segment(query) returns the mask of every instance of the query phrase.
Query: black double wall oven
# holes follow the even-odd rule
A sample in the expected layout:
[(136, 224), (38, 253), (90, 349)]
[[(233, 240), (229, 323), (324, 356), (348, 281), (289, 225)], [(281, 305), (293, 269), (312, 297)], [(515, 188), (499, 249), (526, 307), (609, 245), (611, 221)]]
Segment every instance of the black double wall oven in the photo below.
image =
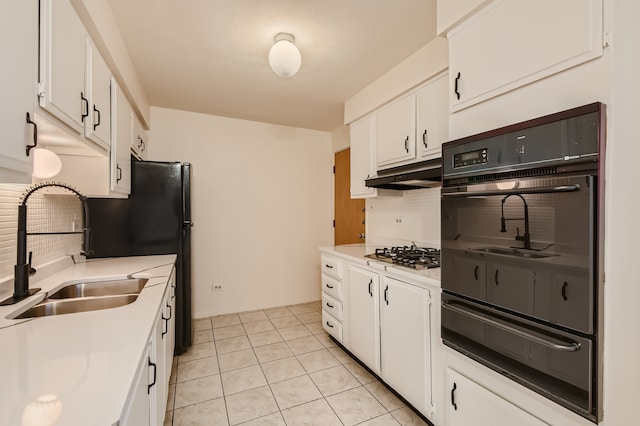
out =
[(602, 284), (603, 162), (605, 112), (603, 104), (596, 103), (443, 144), (442, 230), (442, 338), (446, 345), (593, 421), (601, 419)]

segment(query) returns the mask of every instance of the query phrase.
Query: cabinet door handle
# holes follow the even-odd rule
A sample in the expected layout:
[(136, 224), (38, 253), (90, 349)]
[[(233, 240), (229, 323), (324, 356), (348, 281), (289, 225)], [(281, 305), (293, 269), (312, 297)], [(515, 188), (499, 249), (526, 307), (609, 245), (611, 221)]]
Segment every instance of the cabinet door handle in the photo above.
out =
[(460, 100), (461, 95), (459, 91), (459, 81), (461, 78), (461, 74), (459, 71), (455, 79), (454, 91), (458, 100)]
[(457, 386), (455, 382), (454, 381), (453, 386), (451, 392), (451, 403), (453, 406), (455, 411), (456, 409), (457, 411), (457, 405), (455, 401), (455, 392), (457, 388)]
[(141, 148), (143, 144), (143, 141), (141, 137), (139, 136), (136, 138), (140, 141), (139, 142), (137, 146), (139, 148)]
[(427, 137), (427, 129), (425, 129), (423, 133), (422, 138), (423, 144), (425, 148), (428, 148)]
[(567, 301), (568, 299), (566, 291), (568, 286), (568, 282), (565, 281), (563, 284), (561, 291), (562, 297), (564, 301)]
[(99, 125), (100, 125), (101, 121), (101, 117), (100, 110), (97, 109), (95, 105), (93, 107), (93, 111), (96, 112), (97, 112), (97, 124), (96, 122), (93, 126), (94, 132)]
[(409, 153), (409, 148), (408, 144), (409, 140), (409, 136), (407, 136), (404, 142), (406, 152)]
[(373, 297), (372, 287), (373, 281), (373, 279), (370, 279), (370, 282), (368, 284), (368, 291), (371, 297)]
[(334, 308), (334, 306), (327, 302), (326, 301), (326, 306), (328, 306), (330, 308)]
[(27, 145), (26, 148), (26, 155), (28, 156), (30, 155), (30, 151), (31, 149), (36, 147), (38, 142), (37, 137), (38, 137), (38, 133), (37, 124), (33, 121), (31, 120), (29, 111), (26, 114), (26, 123), (29, 124), (33, 125), (34, 129), (33, 138), (33, 144), (31, 145)]
[(169, 309), (169, 316), (168, 320), (170, 320), (172, 317), (172, 307), (167, 301), (166, 305)]
[(153, 367), (153, 381), (152, 383), (148, 385), (148, 394), (149, 394), (152, 387), (156, 384), (157, 374), (157, 367), (155, 363), (151, 362), (150, 357), (148, 359), (148, 365), (149, 367)]
[(388, 291), (389, 289), (388, 284), (386, 287), (385, 285), (384, 295), (384, 299), (386, 303), (386, 305), (389, 305), (388, 295)]
[(496, 269), (494, 279), (496, 286), (500, 285), (499, 284), (499, 278), (498, 280), (499, 274), (499, 269)]
[(331, 328), (334, 328), (334, 326), (330, 323), (327, 321), (326, 320), (326, 325)]
[(84, 107), (82, 112), (81, 113), (81, 122), (85, 123), (84, 122), (84, 120), (89, 114), (89, 106), (88, 99), (84, 97), (84, 95), (82, 91), (81, 93), (81, 100), (84, 104)]
[(141, 139), (141, 152), (144, 152), (146, 148), (146, 142), (145, 144), (144, 140)]
[(329, 284), (325, 284), (326, 287), (330, 289), (332, 289), (335, 287)]
[(162, 320), (164, 321), (164, 325), (163, 330), (161, 334), (161, 339), (164, 339), (164, 337), (168, 332), (168, 324), (169, 318), (165, 318), (163, 314), (162, 316)]
[(333, 269), (333, 266), (328, 264), (325, 264), (325, 267), (329, 269)]
[(122, 178), (122, 169), (118, 166), (120, 165), (116, 165), (117, 172), (116, 183), (118, 183)]
[(476, 282), (478, 279), (478, 273), (479, 267), (480, 266), (476, 265), (474, 271), (474, 275)]

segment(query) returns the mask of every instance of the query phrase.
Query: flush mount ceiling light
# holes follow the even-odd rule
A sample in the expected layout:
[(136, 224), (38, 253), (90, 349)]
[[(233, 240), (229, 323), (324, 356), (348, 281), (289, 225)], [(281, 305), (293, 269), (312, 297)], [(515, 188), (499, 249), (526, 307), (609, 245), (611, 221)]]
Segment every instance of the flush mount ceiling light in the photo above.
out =
[(274, 38), (274, 44), (269, 53), (269, 63), (273, 71), (279, 76), (287, 78), (291, 77), (297, 73), (301, 65), (301, 55), (298, 49), (295, 45), (295, 39), (291, 34), (285, 33), (279, 33)]

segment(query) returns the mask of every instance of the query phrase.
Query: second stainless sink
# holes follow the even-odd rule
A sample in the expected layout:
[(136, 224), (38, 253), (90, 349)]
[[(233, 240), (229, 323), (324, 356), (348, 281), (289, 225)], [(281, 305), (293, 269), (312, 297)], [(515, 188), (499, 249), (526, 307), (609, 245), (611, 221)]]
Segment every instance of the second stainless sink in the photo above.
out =
[(135, 301), (139, 295), (135, 294), (123, 294), (125, 295), (95, 297), (81, 298), (66, 300), (54, 300), (56, 301), (47, 300), (30, 308), (12, 319), (20, 319), (75, 313), (93, 311), (113, 308), (127, 305)]
[(482, 248), (471, 249), (473, 250), (471, 251), (492, 253), (505, 255), (512, 256), (528, 258), (545, 258), (555, 256), (554, 254), (543, 253), (530, 250), (520, 249), (516, 248), (496, 247), (484, 247)]
[(131, 294), (139, 294), (149, 279), (144, 278), (142, 279), (126, 279), (102, 281), (83, 282), (70, 284), (47, 296), (50, 299), (59, 299), (78, 298), (116, 295)]

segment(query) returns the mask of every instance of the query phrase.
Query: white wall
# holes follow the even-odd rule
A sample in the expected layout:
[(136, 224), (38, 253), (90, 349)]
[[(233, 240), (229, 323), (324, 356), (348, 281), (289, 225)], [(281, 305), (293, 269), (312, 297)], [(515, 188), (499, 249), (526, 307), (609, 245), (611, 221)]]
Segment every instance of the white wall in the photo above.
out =
[[(152, 160), (191, 162), (193, 166), (192, 208), (193, 212), (193, 316), (199, 317), (320, 300), (319, 246), (332, 244), (332, 172), (333, 156), (330, 133), (206, 115), (153, 107), (151, 113), (150, 155)], [(224, 286), (222, 291), (212, 292), (210, 287), (215, 284)]]
[(333, 152), (338, 152), (346, 149), (350, 147), (350, 130), (349, 126), (342, 126), (335, 130), (331, 133), (332, 143), (332, 148)]

